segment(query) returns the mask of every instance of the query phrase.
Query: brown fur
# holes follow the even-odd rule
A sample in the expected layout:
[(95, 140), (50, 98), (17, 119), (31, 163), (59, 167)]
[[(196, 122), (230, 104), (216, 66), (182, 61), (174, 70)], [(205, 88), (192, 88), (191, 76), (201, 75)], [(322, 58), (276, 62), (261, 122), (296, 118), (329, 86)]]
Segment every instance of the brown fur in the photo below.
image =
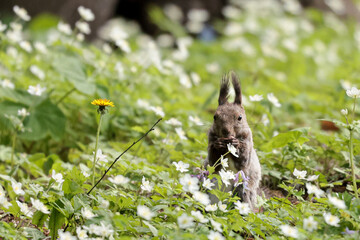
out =
[[(238, 158), (229, 153), (227, 156), (231, 170), (235, 172), (242, 170), (250, 179), (248, 183), (249, 190), (243, 191), (241, 184), (235, 191), (237, 195), (241, 197), (243, 201), (249, 203), (253, 209), (256, 202), (256, 198), (261, 178), (261, 167), (256, 153), (253, 146), (252, 133), (247, 121), (244, 107), (242, 105), (242, 99), (240, 83), (235, 73), (231, 72), (232, 83), (235, 91), (235, 99), (233, 103), (228, 103), (229, 83), (229, 76), (227, 75), (222, 78), (221, 82), (219, 99), (218, 100), (219, 105), (215, 113), (213, 125), (211, 127), (208, 134), (208, 156), (205, 165), (212, 165), (223, 155), (228, 151), (227, 144), (230, 143), (237, 148)], [(221, 171), (221, 166), (217, 166), (216, 172)], [(242, 118), (239, 120), (240, 114)]]

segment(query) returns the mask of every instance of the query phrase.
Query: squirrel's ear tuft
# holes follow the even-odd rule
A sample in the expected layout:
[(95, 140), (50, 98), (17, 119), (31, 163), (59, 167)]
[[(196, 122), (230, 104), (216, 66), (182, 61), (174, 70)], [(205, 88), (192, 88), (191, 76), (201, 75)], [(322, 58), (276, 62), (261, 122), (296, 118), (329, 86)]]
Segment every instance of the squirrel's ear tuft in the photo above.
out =
[(238, 104), (241, 105), (242, 103), (242, 96), (240, 83), (238, 78), (234, 72), (232, 71), (230, 72), (233, 86), (235, 91), (235, 95), (234, 104)]
[(221, 80), (220, 92), (218, 101), (219, 105), (223, 105), (224, 104), (228, 101), (229, 89), (229, 77), (226, 75), (224, 75)]

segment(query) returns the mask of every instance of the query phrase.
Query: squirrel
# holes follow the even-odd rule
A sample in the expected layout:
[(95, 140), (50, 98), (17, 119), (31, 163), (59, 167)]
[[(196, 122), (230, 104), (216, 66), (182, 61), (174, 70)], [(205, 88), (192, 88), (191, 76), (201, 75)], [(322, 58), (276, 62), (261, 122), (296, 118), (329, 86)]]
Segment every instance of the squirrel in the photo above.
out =
[[(218, 100), (218, 107), (214, 116), (214, 121), (208, 133), (208, 156), (205, 162), (205, 167), (208, 165), (213, 166), (221, 156), (228, 152), (228, 143), (232, 144), (236, 149), (238, 157), (237, 157), (230, 153), (227, 155), (229, 167), (235, 174), (242, 170), (247, 179), (247, 186), (244, 187), (244, 183), (236, 187), (234, 194), (237, 194), (243, 202), (248, 203), (253, 210), (255, 205), (260, 181), (261, 181), (261, 167), (255, 150), (253, 144), (252, 133), (246, 118), (245, 110), (242, 104), (242, 98), (241, 87), (238, 78), (234, 72), (231, 72), (231, 78), (235, 93), (235, 98), (233, 103), (228, 102), (229, 87), (230, 83), (229, 75), (224, 75), (221, 81), (220, 92)], [(218, 173), (222, 168), (221, 164), (215, 168), (215, 172)], [(229, 187), (226, 191), (234, 191), (234, 186)]]

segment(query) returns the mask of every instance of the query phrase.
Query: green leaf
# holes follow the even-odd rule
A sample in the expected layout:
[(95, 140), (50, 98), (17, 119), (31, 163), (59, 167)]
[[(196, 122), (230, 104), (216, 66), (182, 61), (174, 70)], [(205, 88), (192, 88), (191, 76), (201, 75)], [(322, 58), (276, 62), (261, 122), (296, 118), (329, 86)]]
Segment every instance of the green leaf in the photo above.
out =
[(25, 123), (25, 128), (30, 129), (19, 135), (20, 138), (30, 140), (39, 140), (44, 138), (49, 135), (56, 140), (60, 140), (63, 136), (65, 132), (66, 118), (62, 111), (54, 104), (48, 99), (37, 106), (31, 111), (30, 115)]
[(40, 211), (38, 211), (33, 215), (32, 224), (33, 224), (37, 226), (38, 228), (42, 228), (44, 224), (44, 223), (47, 219), (48, 218), (48, 214), (45, 214)]
[(62, 189), (63, 190), (65, 194), (70, 194), (74, 195), (79, 193), (83, 193), (84, 192), (79, 184), (74, 181), (70, 180), (71, 179), (66, 179), (63, 184)]
[(39, 230), (38, 229), (29, 227), (25, 227), (23, 230), (24, 234), (28, 239), (37, 240), (41, 240), (45, 238), (45, 235)]
[(49, 226), (50, 233), (51, 239), (57, 239), (58, 231), (58, 229), (60, 229), (65, 221), (65, 217), (55, 208), (53, 208), (50, 215)]
[(306, 137), (301, 135), (305, 134), (301, 131), (297, 130), (293, 130), (285, 133), (281, 133), (274, 137), (267, 143), (264, 146), (263, 144), (263, 149), (266, 151), (270, 151), (274, 148), (278, 148), (286, 146), (288, 143), (295, 142), (300, 144), (301, 145), (310, 140)]
[(53, 67), (63, 76), (71, 83), (72, 83), (77, 90), (85, 94), (90, 95), (94, 94), (96, 89), (96, 87), (94, 83), (89, 81), (89, 80), (86, 75), (85, 70), (85, 65), (78, 59), (74, 57), (70, 56), (60, 55), (59, 57), (55, 59), (53, 63)]
[(147, 221), (144, 220), (143, 223), (147, 226), (148, 226), (150, 230), (154, 236), (158, 236), (158, 230), (152, 225)]

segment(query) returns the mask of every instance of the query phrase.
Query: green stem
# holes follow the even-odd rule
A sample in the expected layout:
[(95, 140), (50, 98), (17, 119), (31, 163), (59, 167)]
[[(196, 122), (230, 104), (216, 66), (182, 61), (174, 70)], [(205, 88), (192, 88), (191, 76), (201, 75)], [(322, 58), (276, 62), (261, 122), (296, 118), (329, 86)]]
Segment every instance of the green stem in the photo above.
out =
[(98, 126), (96, 138), (95, 149), (93, 163), (93, 168), (92, 185), (96, 184), (95, 183), (95, 170), (97, 154), (98, 147), (98, 143), (100, 132), (101, 125), (102, 119), (103, 114), (101, 112), (100, 114), (100, 118)]
[(75, 87), (73, 88), (64, 94), (56, 103), (57, 106), (59, 103), (60, 103), (68, 96), (77, 89)]
[(352, 174), (353, 187), (356, 199), (357, 198), (359, 198), (358, 196), (356, 180), (355, 169), (354, 159), (353, 146), (353, 130), (351, 129), (349, 129), (350, 133), (349, 145), (350, 159)]
[(15, 149), (16, 143), (17, 133), (15, 130), (15, 134), (13, 136), (12, 142), (12, 146), (11, 159), (10, 157), (11, 163), (11, 167), (13, 170), (14, 166), (14, 161)]

